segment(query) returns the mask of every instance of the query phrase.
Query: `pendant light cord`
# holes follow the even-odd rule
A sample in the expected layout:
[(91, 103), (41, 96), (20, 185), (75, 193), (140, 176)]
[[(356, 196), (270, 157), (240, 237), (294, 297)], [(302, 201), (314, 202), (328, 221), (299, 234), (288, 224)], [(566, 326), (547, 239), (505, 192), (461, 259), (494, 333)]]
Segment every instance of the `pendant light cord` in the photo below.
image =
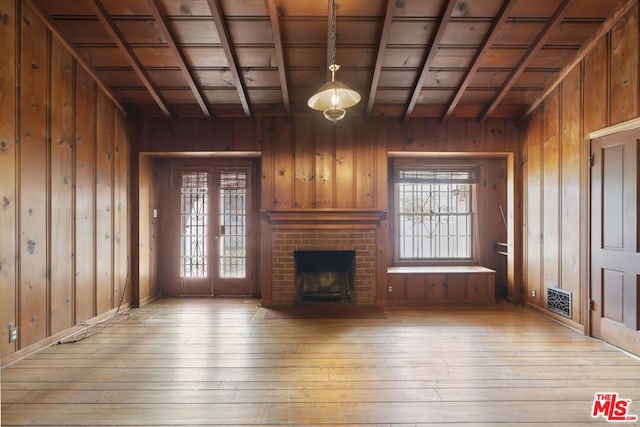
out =
[(336, 51), (337, 35), (336, 22), (337, 8), (335, 0), (332, 0), (332, 60), (331, 64), (336, 64)]

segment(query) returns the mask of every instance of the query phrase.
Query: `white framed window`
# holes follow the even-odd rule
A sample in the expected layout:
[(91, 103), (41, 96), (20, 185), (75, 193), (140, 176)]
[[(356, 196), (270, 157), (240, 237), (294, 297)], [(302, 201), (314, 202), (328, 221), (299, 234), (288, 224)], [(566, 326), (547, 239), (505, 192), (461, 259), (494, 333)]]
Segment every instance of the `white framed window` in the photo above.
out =
[(474, 257), (474, 233), (475, 221), (474, 210), (475, 202), (474, 197), (476, 185), (479, 181), (479, 168), (474, 165), (453, 166), (449, 165), (430, 165), (426, 166), (407, 165), (396, 167), (394, 175), (395, 247), (395, 261), (408, 262), (472, 261)]

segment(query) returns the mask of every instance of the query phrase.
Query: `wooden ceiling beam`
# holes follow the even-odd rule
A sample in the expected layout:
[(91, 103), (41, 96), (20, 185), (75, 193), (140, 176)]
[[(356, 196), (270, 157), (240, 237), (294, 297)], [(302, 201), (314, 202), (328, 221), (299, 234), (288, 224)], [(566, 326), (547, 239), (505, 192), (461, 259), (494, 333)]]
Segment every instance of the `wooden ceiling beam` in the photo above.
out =
[(167, 20), (159, 0), (148, 0), (147, 2), (153, 14), (156, 23), (165, 35), (170, 49), (179, 61), (179, 65), (181, 72), (193, 94), (196, 101), (205, 117), (211, 117), (212, 113), (206, 101), (202, 91), (196, 82), (195, 76), (187, 65), (185, 56), (182, 51), (178, 46), (175, 40), (173, 33), (169, 27)]
[(286, 74), (282, 40), (280, 29), (278, 10), (276, 2), (278, 0), (268, 0), (268, 6), (275, 48), (276, 64), (277, 65), (284, 107), (287, 114), (290, 114), (291, 109)]
[(520, 123), (539, 106), (543, 101), (573, 70), (587, 55), (597, 44), (617, 23), (628, 11), (638, 3), (638, 0), (625, 0), (618, 4), (614, 12), (590, 38), (576, 53), (572, 61), (563, 68), (556, 77), (545, 89), (543, 93), (530, 104), (526, 112), (518, 119)]
[(390, 35), (393, 18), (395, 11), (397, 0), (387, 0), (387, 5), (385, 18), (378, 48), (374, 70), (367, 103), (367, 114), (371, 114), (374, 104), (378, 86), (386, 49)]
[(54, 21), (35, 0), (25, 0), (28, 5), (45, 24), (54, 35), (58, 38), (61, 43), (71, 54), (79, 64), (89, 75), (96, 83), (99, 87), (122, 113), (127, 114), (127, 112), (123, 105), (111, 88), (99, 77), (95, 68), (89, 61), (66, 37)]
[(498, 33), (498, 29), (505, 23), (512, 9), (516, 2), (515, 0), (506, 0), (503, 3), (496, 17), (486, 35), (480, 47), (476, 53), (469, 67), (465, 72), (463, 79), (459, 85), (455, 94), (449, 103), (441, 120), (446, 121), (452, 114), (479, 67), (480, 61), (491, 47)]
[(246, 87), (242, 78), (236, 55), (231, 43), (230, 36), (224, 19), (224, 15), (220, 4), (220, 0), (207, 0), (209, 7), (211, 11), (220, 40), (231, 72), (235, 82), (236, 89), (238, 93), (243, 110), (246, 116), (252, 117), (252, 110), (250, 105)]
[(437, 24), (436, 25), (435, 32), (429, 44), (427, 57), (426, 57), (418, 78), (413, 88), (412, 94), (404, 113), (403, 121), (406, 122), (410, 117), (422, 89), (426, 76), (433, 61), (438, 51), (445, 30), (450, 20), (452, 13), (457, 2), (456, 0), (447, 0), (446, 5)]
[(107, 32), (112, 38), (120, 50), (123, 55), (132, 67), (134, 71), (161, 110), (166, 117), (171, 117), (171, 113), (166, 102), (139, 60), (114, 22), (108, 13), (101, 0), (93, 0), (89, 2), (94, 10), (99, 21)]
[(480, 117), (480, 121), (483, 122), (491, 115), (512, 87), (531, 61), (544, 45), (550, 35), (552, 30), (563, 20), (566, 15), (568, 6), (571, 0), (563, 0), (558, 7), (551, 18), (547, 22), (534, 41), (532, 45), (522, 58), (516, 67), (512, 71), (504, 84)]

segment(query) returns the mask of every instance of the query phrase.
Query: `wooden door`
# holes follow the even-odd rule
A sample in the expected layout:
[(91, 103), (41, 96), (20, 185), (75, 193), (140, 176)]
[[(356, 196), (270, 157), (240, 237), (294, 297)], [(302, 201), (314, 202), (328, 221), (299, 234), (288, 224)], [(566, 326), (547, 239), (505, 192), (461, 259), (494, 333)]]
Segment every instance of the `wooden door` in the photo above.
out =
[(591, 323), (592, 335), (632, 352), (640, 355), (640, 312), (639, 308), (640, 290), (640, 266), (638, 217), (639, 213), (638, 186), (639, 143), (640, 130), (627, 131), (593, 140), (591, 148), (592, 157), (591, 186), (591, 296), (592, 300)]
[(250, 239), (255, 216), (251, 187), (253, 172), (251, 166), (199, 165), (183, 166), (184, 162), (175, 162), (173, 169), (173, 184), (169, 203), (164, 203), (169, 213), (168, 232), (160, 234), (161, 244), (165, 246), (163, 258), (160, 262), (172, 266), (164, 269), (170, 277), (163, 279), (163, 293), (171, 295), (232, 296), (255, 296), (255, 256)]

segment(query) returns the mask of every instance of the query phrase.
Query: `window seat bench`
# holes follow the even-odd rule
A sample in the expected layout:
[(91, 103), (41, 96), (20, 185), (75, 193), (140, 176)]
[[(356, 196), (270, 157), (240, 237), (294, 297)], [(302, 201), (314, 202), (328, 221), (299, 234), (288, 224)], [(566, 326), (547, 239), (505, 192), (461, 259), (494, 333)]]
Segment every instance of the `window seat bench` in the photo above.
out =
[(411, 302), (431, 304), (466, 303), (495, 303), (495, 271), (482, 266), (468, 265), (470, 266), (393, 266), (388, 268), (388, 298), (390, 302)]

